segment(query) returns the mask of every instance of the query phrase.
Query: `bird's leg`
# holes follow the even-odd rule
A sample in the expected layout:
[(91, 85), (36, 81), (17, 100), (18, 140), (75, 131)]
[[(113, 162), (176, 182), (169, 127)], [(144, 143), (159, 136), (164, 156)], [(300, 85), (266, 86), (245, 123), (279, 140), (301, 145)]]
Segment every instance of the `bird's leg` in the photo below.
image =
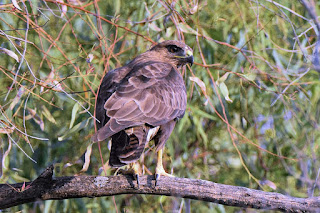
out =
[(155, 174), (155, 186), (157, 186), (157, 181), (161, 179), (160, 178), (161, 175), (169, 177), (174, 177), (173, 175), (166, 173), (166, 172), (163, 167), (162, 161), (163, 149), (160, 149), (157, 153), (157, 162)]
[(130, 163), (129, 166), (129, 170), (135, 179), (136, 179), (138, 187), (139, 189), (139, 175), (141, 174), (140, 170), (141, 171), (140, 165), (136, 162), (132, 163)]

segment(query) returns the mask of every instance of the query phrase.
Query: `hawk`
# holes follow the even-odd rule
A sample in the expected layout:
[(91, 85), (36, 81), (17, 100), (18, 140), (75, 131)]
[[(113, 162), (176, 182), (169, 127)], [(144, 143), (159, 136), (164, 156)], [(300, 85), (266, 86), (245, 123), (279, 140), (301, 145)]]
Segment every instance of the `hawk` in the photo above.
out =
[(96, 126), (97, 131), (92, 137), (92, 141), (96, 142), (104, 140), (111, 137), (111, 149), (109, 161), (110, 166), (116, 168), (129, 164), (130, 168), (138, 183), (139, 171), (136, 162), (142, 154), (146, 145), (149, 141), (154, 140), (157, 154), (157, 160), (155, 176), (157, 182), (161, 175), (168, 176), (172, 176), (165, 172), (162, 163), (162, 155), (164, 146), (174, 128), (176, 121), (183, 117), (186, 109), (187, 97), (185, 85), (182, 76), (179, 71), (181, 67), (188, 63), (193, 64), (193, 50), (181, 41), (168, 40), (160, 43), (154, 46), (149, 50), (139, 55), (126, 65), (108, 72), (101, 82), (96, 100), (95, 108)]

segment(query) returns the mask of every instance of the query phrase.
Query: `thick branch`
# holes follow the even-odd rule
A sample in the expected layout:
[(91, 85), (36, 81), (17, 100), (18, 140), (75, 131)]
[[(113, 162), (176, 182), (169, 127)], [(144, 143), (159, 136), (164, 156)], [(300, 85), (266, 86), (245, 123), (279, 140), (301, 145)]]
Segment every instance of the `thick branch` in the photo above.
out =
[(295, 198), (277, 193), (273, 193), (250, 189), (243, 187), (232, 186), (210, 182), (210, 181), (181, 178), (161, 177), (156, 187), (153, 176), (141, 176), (139, 189), (131, 176), (111, 176), (107, 177), (97, 176), (83, 176), (63, 177), (52, 179), (53, 170), (53, 166), (49, 166), (45, 172), (38, 177), (35, 181), (27, 183), (23, 187), (23, 183), (10, 185), (4, 184), (0, 185), (0, 209), (2, 209), (38, 200), (64, 199), (73, 198), (110, 196), (121, 194), (145, 194), (173, 196), (218, 203), (225, 205), (251, 208), (262, 209), (270, 209), (291, 212), (319, 212), (320, 206), (320, 197), (306, 198)]

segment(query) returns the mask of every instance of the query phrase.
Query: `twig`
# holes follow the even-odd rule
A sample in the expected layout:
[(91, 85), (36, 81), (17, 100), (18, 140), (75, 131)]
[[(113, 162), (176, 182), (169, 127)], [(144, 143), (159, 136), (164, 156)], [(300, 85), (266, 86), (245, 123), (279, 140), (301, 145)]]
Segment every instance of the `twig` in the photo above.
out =
[[(316, 26), (318, 32), (320, 32), (320, 23), (318, 19), (318, 17), (316, 13), (315, 6), (315, 2), (311, 0), (312, 1), (302, 0), (301, 1), (301, 2), (304, 6), (308, 12), (310, 16), (313, 20)], [(320, 37), (320, 35), (317, 36)]]

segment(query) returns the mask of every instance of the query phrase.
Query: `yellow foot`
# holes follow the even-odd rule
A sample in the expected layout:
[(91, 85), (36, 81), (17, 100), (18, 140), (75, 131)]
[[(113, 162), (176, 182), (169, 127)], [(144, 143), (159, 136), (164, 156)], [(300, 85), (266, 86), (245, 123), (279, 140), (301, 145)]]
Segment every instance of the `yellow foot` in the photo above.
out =
[(137, 163), (131, 163), (127, 166), (130, 167), (126, 170), (121, 169), (116, 173), (126, 175), (132, 175), (133, 177), (137, 182), (138, 187), (139, 189), (139, 175), (141, 175), (141, 168), (139, 164)]
[(155, 177), (155, 186), (157, 186), (157, 182), (159, 181), (161, 176), (171, 177), (175, 177), (172, 175), (167, 173), (164, 169), (162, 165), (158, 165), (156, 168)]
[(157, 156), (157, 162), (155, 174), (155, 186), (157, 186), (157, 181), (161, 179), (160, 178), (161, 175), (169, 177), (174, 177), (174, 176), (167, 173), (165, 171), (163, 167), (162, 160), (163, 151), (162, 149), (158, 151)]

